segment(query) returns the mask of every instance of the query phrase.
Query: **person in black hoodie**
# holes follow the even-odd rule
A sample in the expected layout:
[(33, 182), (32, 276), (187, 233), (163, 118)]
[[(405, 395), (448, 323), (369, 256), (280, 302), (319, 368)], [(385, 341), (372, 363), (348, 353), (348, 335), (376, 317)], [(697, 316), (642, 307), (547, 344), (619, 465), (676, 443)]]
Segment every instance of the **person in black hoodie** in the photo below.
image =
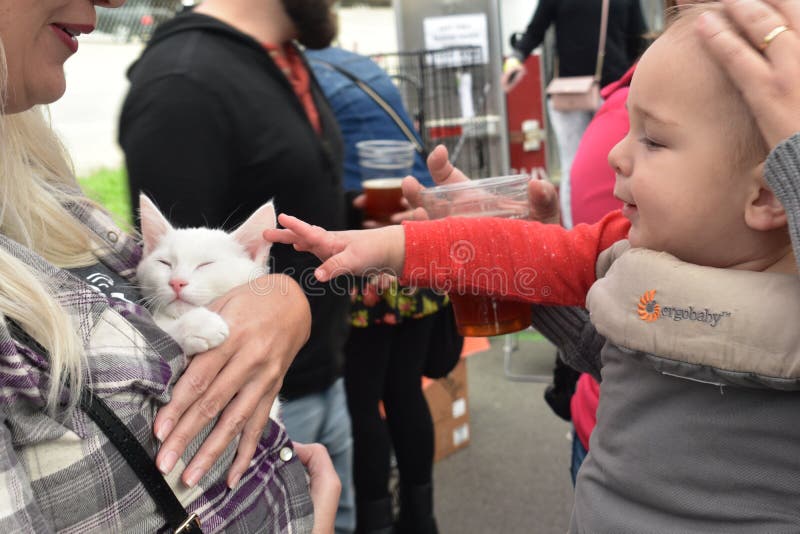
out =
[[(119, 140), (125, 154), (133, 206), (140, 191), (147, 193), (177, 226), (209, 226), (232, 230), (265, 201), (273, 198), (278, 212), (291, 213), (325, 228), (344, 229), (346, 222), (346, 205), (342, 183), (343, 147), (336, 120), (294, 40), (309, 48), (327, 47), (337, 32), (330, 0), (210, 0), (160, 26), (128, 74), (131, 85), (120, 116)], [(317, 282), (312, 274), (319, 261), (313, 256), (276, 243), (272, 248), (271, 271), (290, 275), (302, 285), (311, 305), (312, 327), (310, 338), (287, 371), (281, 391), (283, 421), (291, 438), (303, 442), (319, 441), (327, 447), (343, 485), (336, 521), (337, 532), (353, 532), (355, 519), (352, 479), (352, 437), (342, 378), (343, 347), (347, 338), (349, 297), (346, 290)]]

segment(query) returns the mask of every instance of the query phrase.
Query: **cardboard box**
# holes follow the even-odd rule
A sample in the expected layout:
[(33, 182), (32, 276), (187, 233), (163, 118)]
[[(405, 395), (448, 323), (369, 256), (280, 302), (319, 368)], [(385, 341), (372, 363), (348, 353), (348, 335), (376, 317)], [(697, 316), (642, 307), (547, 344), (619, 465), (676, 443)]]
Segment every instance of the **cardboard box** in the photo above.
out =
[(469, 410), (468, 403), (466, 361), (462, 358), (450, 374), (443, 378), (436, 380), (425, 379), (423, 383), (423, 391), (429, 406), (434, 424), (435, 442), (435, 462), (467, 446), (470, 440)]

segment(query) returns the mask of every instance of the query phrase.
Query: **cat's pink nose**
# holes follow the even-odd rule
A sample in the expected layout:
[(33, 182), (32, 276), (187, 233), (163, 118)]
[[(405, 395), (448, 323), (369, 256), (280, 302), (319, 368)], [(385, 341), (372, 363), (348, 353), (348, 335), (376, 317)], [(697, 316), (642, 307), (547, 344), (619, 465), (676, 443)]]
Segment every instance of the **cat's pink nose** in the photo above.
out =
[(170, 279), (169, 284), (173, 289), (176, 295), (179, 295), (181, 290), (188, 285), (188, 282), (182, 279)]

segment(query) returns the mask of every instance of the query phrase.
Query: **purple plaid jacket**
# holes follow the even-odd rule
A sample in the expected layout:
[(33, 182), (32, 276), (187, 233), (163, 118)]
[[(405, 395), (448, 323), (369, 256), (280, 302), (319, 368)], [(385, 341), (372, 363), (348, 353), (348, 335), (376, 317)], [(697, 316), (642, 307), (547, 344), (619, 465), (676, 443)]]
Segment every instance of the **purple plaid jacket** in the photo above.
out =
[[(0, 532), (155, 532), (164, 529), (165, 521), (141, 483), (98, 427), (79, 408), (68, 416), (53, 418), (44, 410), (49, 366), (48, 359), (12, 337), (5, 321), (0, 319), (0, 492)], [(108, 297), (65, 270), (55, 267), (24, 247), (0, 236), (0, 246), (27, 264), (69, 314), (86, 348), (90, 389), (108, 404), (153, 456), (159, 445), (151, 430), (157, 409), (169, 400), (171, 388), (184, 367), (185, 359), (172, 339), (155, 326), (147, 311), (127, 299)], [(192, 443), (167, 480), (184, 506), (199, 515), (205, 532), (259, 533), (284, 533), (311, 532), (313, 513), (304, 467), (292, 452), (292, 446), (282, 426), (270, 421), (248, 470), (234, 490), (227, 489), (224, 477), (235, 453), (236, 443), (231, 444), (209, 473), (192, 489), (183, 486), (178, 476), (214, 425), (209, 425)], [(141, 254), (140, 247), (132, 238), (120, 231), (106, 214), (89, 206), (73, 206), (73, 213), (97, 235), (98, 266), (131, 283)]]

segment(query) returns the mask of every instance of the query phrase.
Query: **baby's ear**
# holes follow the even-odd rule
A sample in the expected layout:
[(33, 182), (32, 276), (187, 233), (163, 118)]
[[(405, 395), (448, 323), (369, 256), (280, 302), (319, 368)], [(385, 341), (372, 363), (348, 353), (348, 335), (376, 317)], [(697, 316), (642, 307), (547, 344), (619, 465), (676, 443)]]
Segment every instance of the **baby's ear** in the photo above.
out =
[(781, 228), (787, 226), (787, 215), (784, 207), (777, 197), (768, 185), (762, 175), (759, 175), (755, 182), (745, 210), (745, 221), (748, 226), (754, 230), (761, 231), (769, 231)]
[(173, 229), (171, 225), (156, 206), (146, 195), (142, 193), (139, 198), (139, 211), (144, 247), (144, 254), (146, 255), (153, 251), (166, 233)]
[(262, 235), (264, 230), (276, 228), (277, 224), (274, 203), (271, 201), (261, 206), (243, 223), (232, 234), (235, 240), (245, 247), (251, 258), (259, 265), (265, 265), (268, 254), (272, 244), (264, 239)]

